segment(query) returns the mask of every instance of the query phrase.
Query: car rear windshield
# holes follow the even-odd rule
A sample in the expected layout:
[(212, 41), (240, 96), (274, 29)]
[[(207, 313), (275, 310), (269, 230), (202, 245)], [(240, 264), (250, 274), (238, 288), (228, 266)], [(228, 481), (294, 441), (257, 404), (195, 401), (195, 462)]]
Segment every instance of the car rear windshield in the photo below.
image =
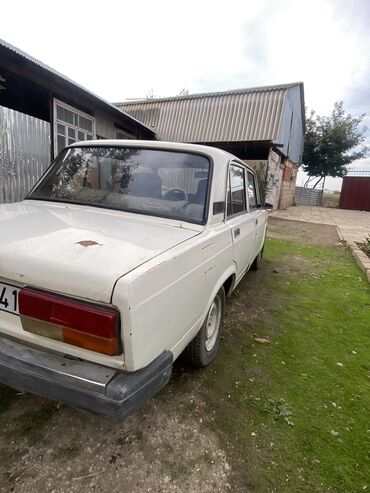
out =
[(76, 147), (67, 149), (62, 152), (48, 171), (27, 197), (29, 199), (40, 199), (91, 205), (182, 220), (190, 222), (203, 223), (205, 218), (210, 164), (209, 159), (199, 154), (173, 151), (132, 147), (105, 147)]

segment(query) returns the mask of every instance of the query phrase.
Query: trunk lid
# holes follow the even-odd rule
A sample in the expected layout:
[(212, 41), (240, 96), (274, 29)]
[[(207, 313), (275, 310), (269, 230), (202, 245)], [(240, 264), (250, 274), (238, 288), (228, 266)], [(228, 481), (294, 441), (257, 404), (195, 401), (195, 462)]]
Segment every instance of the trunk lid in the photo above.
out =
[(200, 233), (201, 227), (177, 221), (85, 206), (26, 200), (28, 201), (0, 206), (0, 278), (78, 297), (109, 303), (114, 285), (118, 278), (174, 246)]

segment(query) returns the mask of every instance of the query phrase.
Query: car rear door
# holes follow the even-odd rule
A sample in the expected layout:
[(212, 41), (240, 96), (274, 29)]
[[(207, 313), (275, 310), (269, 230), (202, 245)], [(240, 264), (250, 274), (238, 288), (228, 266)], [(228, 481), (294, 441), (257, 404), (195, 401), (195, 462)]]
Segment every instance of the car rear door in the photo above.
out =
[(231, 163), (229, 167), (228, 187), (227, 196), (227, 213), (226, 224), (230, 227), (233, 244), (233, 259), (236, 264), (237, 282), (249, 267), (255, 248), (255, 225), (256, 217), (248, 213), (247, 196), (246, 192), (247, 182), (247, 168), (241, 164), (237, 163)]

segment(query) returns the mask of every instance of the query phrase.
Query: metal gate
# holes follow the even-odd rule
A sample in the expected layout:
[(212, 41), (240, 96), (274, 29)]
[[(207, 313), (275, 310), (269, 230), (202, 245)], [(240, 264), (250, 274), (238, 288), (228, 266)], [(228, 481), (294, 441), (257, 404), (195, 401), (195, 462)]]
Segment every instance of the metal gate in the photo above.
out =
[(370, 172), (357, 172), (363, 175), (352, 173), (355, 176), (344, 176), (343, 181), (340, 198), (339, 207), (343, 209), (359, 210), (370, 211)]
[(296, 186), (295, 193), (295, 203), (298, 205), (304, 205), (319, 206), (321, 202), (322, 194), (322, 190), (313, 189), (313, 188), (300, 187)]
[(22, 200), (50, 163), (50, 127), (49, 123), (19, 112), (0, 106), (0, 203), (7, 202), (13, 202)]

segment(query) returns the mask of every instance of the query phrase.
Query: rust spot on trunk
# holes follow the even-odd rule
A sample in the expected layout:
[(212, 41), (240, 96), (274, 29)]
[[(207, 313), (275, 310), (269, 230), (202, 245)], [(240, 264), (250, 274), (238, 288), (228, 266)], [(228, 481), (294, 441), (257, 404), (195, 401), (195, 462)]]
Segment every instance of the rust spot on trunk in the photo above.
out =
[(97, 245), (101, 245), (95, 241), (89, 240), (84, 240), (76, 243), (84, 247), (87, 247)]

